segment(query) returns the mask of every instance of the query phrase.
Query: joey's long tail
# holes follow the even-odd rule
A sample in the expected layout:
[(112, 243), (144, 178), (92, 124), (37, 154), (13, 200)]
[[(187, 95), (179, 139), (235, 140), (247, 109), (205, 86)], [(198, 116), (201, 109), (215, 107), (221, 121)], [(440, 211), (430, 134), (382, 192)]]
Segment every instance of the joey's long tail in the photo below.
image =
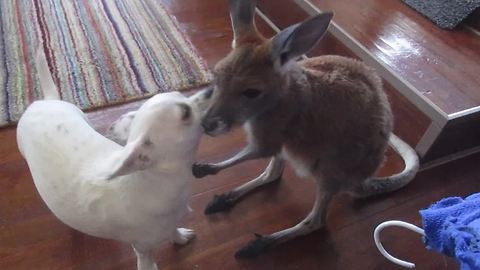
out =
[(399, 173), (385, 177), (370, 177), (362, 183), (362, 188), (356, 193), (360, 196), (365, 197), (373, 195), (391, 192), (401, 188), (408, 184), (415, 176), (419, 168), (419, 159), (417, 154), (413, 148), (394, 134), (392, 133), (389, 140), (389, 145), (401, 156), (405, 164), (404, 170)]
[(58, 100), (60, 99), (57, 88), (53, 80), (52, 75), (49, 68), (45, 54), (42, 45), (37, 48), (36, 54), (35, 65), (37, 70), (37, 74), (39, 78), (41, 90), (42, 90), (45, 100), (52, 99)]

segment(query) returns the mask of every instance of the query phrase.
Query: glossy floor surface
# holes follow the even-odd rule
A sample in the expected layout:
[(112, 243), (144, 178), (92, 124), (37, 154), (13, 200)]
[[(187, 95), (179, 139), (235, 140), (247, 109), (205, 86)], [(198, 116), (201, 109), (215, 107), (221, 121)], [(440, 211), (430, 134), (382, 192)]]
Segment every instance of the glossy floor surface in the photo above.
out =
[[(253, 233), (267, 234), (294, 225), (307, 214), (313, 203), (313, 184), (310, 180), (300, 179), (288, 168), (282, 180), (251, 194), (229, 212), (208, 217), (203, 215), (203, 209), (214, 194), (220, 194), (258, 175), (266, 165), (266, 161), (252, 161), (227, 170), (215, 176), (193, 182), (194, 194), (191, 204), (194, 211), (185, 220), (185, 225), (196, 230), (197, 238), (190, 244), (184, 247), (166, 244), (159, 248), (156, 254), (161, 269), (361, 269), (369, 270), (402, 269), (391, 264), (380, 255), (374, 245), (372, 235), (373, 227), (383, 221), (395, 218), (420, 225), (418, 210), (446, 196), (464, 196), (479, 190), (480, 154), (427, 171), (421, 172), (411, 184), (398, 192), (365, 200), (356, 200), (345, 194), (337, 196), (330, 206), (326, 228), (317, 232), (282, 245), (256, 260), (246, 261), (234, 260), (233, 253), (254, 238)], [(14, 127), (0, 130), (0, 270), (40, 269), (59, 269), (106, 270), (135, 269), (135, 257), (129, 245), (123, 243), (91, 237), (75, 231), (62, 224), (53, 216), (37, 194), (27, 167), (17, 150)], [(197, 1), (177, 0), (163, 2), (177, 18), (181, 26), (211, 66), (228, 51), (231, 40), (230, 25), (223, 0)], [(400, 229), (389, 229), (384, 232), (383, 240), (387, 249), (397, 256), (417, 263), (419, 269), (458, 269), (453, 260), (425, 249), (419, 236)], [(219, 161), (237, 151), (244, 145), (244, 135), (239, 129), (225, 136), (214, 138), (204, 137), (198, 159), (202, 161)], [(138, 107), (140, 102), (88, 113), (96, 129), (103, 131), (120, 114)], [(389, 154), (386, 162), (379, 174), (386, 175), (398, 171), (402, 165), (396, 156)], [(260, 22), (260, 28), (265, 32), (271, 32), (265, 24)], [(408, 125), (404, 124), (402, 131), (408, 134)]]
[(480, 70), (480, 35), (471, 29), (462, 25), (453, 31), (443, 30), (399, 0), (356, 0), (348, 1), (326, 0), (311, 0), (311, 4), (324, 11), (330, 10), (335, 12), (334, 22), (367, 49), (375, 57), (385, 64), (399, 76), (407, 81), (427, 99), (437, 106), (442, 111), (449, 114), (480, 106), (480, 92), (478, 88), (480, 84), (480, 78), (478, 74)]

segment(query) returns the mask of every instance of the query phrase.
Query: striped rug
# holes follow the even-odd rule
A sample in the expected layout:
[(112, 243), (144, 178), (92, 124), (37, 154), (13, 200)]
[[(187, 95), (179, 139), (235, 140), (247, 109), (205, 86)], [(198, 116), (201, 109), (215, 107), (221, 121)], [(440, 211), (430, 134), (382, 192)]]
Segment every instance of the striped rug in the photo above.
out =
[(157, 0), (0, 0), (0, 126), (16, 122), (28, 105), (42, 96), (33, 62), (37, 45), (43, 40), (43, 46), (54, 80), (61, 90), (60, 95), (62, 99), (73, 103), (83, 109), (89, 109), (116, 104), (147, 97), (159, 92), (188, 89), (208, 83), (209, 75), (205, 65), (196, 53), (190, 42), (180, 31), (175, 20)]

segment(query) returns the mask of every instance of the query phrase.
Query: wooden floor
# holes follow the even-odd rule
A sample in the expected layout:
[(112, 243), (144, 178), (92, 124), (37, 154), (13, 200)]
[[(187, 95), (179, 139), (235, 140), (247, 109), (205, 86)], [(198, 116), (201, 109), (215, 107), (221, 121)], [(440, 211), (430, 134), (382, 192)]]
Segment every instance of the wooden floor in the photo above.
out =
[[(326, 228), (280, 246), (264, 256), (252, 261), (238, 261), (233, 258), (235, 251), (253, 239), (253, 233), (267, 234), (294, 225), (306, 215), (313, 203), (313, 185), (311, 181), (297, 178), (288, 167), (282, 181), (252, 194), (227, 213), (207, 217), (203, 215), (203, 209), (214, 194), (222, 193), (258, 175), (266, 165), (266, 161), (252, 161), (227, 170), (216, 176), (194, 181), (193, 212), (185, 219), (185, 226), (196, 230), (198, 236), (190, 245), (183, 247), (166, 244), (157, 250), (157, 258), (163, 269), (349, 269), (402, 269), (392, 265), (379, 254), (374, 246), (372, 235), (373, 228), (382, 221), (393, 219), (403, 220), (420, 225), (418, 210), (446, 196), (464, 196), (479, 190), (480, 154), (420, 173), (412, 183), (402, 190), (392, 194), (364, 200), (355, 200), (347, 195), (339, 195), (331, 204)], [(129, 245), (109, 240), (94, 238), (75, 231), (62, 224), (53, 216), (37, 194), (26, 165), (17, 150), (14, 128), (0, 129), (0, 270), (41, 269), (59, 269), (106, 270), (135, 269), (135, 257)], [(166, 6), (177, 18), (182, 27), (211, 66), (227, 52), (231, 40), (230, 25), (223, 0), (196, 1), (188, 0), (163, 0)], [(458, 269), (453, 260), (425, 249), (419, 236), (403, 230), (391, 229), (384, 232), (384, 245), (394, 254), (417, 263), (419, 269)], [(218, 161), (240, 149), (244, 143), (244, 134), (238, 130), (216, 139), (207, 137), (203, 139), (198, 159), (202, 161)], [(113, 119), (122, 113), (139, 107), (140, 101), (118, 107), (106, 109), (88, 114), (97, 130), (103, 131)], [(390, 174), (399, 170), (402, 164), (395, 156), (389, 155), (387, 161), (379, 174)], [(264, 23), (260, 23), (262, 31), (271, 32)]]
[[(333, 24), (330, 28), (330, 32), (310, 55), (330, 53), (351, 56), (361, 58), (377, 69), (384, 78), (385, 89), (390, 98), (395, 117), (396, 132), (414, 146), (421, 156), (423, 163), (434, 163), (478, 150), (480, 143), (480, 97), (478, 89), (480, 81), (476, 75), (480, 69), (480, 49), (480, 37), (475, 29), (479, 26), (479, 12), (472, 14), (467, 21), (451, 31), (442, 29), (402, 2), (397, 0), (336, 1), (332, 0), (279, 0), (275, 1), (259, 0), (259, 8), (278, 26), (282, 28), (305, 19), (310, 14), (316, 14), (315, 8), (334, 11)], [(342, 45), (336, 38), (342, 39)], [(352, 49), (354, 53), (348, 50), (346, 46)]]
[[(310, 180), (298, 179), (289, 167), (281, 181), (252, 194), (229, 212), (208, 217), (203, 215), (203, 209), (213, 195), (228, 191), (233, 187), (258, 175), (265, 165), (265, 161), (253, 161), (230, 169), (216, 176), (194, 181), (193, 212), (185, 219), (185, 226), (196, 230), (198, 236), (190, 245), (183, 247), (166, 244), (158, 249), (157, 258), (165, 269), (363, 269), (399, 269), (382, 258), (374, 246), (372, 232), (375, 226), (384, 220), (397, 219), (420, 225), (419, 210), (444, 197), (451, 196), (465, 196), (480, 189), (479, 174), (480, 154), (420, 173), (410, 185), (395, 193), (366, 200), (355, 200), (347, 195), (339, 195), (331, 204), (326, 228), (322, 230), (280, 246), (264, 256), (252, 261), (236, 261), (233, 256), (234, 252), (253, 238), (253, 233), (267, 234), (293, 225), (304, 217), (313, 203), (313, 184)], [(42, 202), (35, 189), (25, 163), (16, 150), (14, 129), (0, 131), (1, 147), (0, 172), (0, 269), (113, 269), (135, 269), (135, 259), (129, 245), (109, 240), (93, 238), (68, 228), (56, 219)], [(385, 246), (394, 254), (417, 263), (419, 269), (458, 269), (452, 259), (425, 250), (419, 236), (400, 229), (390, 229), (383, 232)], [(200, 146), (199, 161), (217, 161), (240, 149), (244, 142), (243, 132), (237, 130), (225, 136), (216, 139), (205, 137)], [(125, 109), (134, 109), (139, 103), (89, 114), (98, 129), (104, 130), (110, 119)], [(398, 170), (399, 164), (390, 158), (381, 173), (387, 174)]]
[(409, 82), (426, 98), (447, 114), (451, 114), (480, 106), (480, 92), (478, 88), (480, 81), (478, 74), (480, 67), (480, 37), (470, 29), (461, 25), (453, 31), (443, 30), (401, 1), (395, 0), (356, 0), (348, 1), (326, 0), (311, 0), (310, 2), (321, 10), (331, 10), (335, 12), (334, 22), (360, 43), (367, 48), (369, 52), (385, 64), (399, 76)]

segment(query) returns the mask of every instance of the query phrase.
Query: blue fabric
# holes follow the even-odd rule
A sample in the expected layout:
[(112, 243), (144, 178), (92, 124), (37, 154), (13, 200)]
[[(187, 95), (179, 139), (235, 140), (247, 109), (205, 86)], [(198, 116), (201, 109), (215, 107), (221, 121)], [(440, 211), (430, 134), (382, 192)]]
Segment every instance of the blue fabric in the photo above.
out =
[(424, 240), (427, 248), (456, 258), (460, 265), (461, 270), (480, 270), (480, 193), (476, 193), (464, 199), (456, 197), (445, 198), (426, 209), (419, 211), (422, 217), (425, 234)]

